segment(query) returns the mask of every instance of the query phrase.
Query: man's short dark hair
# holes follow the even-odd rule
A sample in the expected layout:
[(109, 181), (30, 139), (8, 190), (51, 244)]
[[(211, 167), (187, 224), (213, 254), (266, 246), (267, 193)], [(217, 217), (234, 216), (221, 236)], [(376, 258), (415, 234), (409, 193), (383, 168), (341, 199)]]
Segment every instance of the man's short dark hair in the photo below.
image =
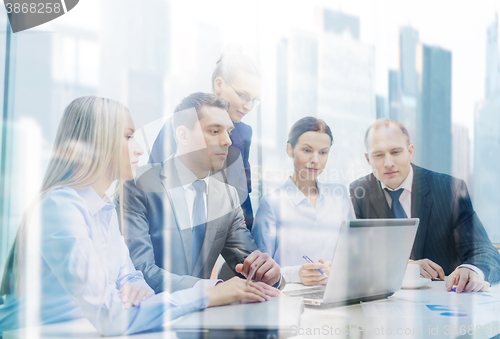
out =
[(379, 119), (370, 125), (365, 134), (364, 142), (366, 151), (368, 152), (369, 146), (369, 140), (368, 142), (369, 135), (371, 130), (376, 130), (382, 127), (384, 127), (388, 128), (392, 124), (397, 126), (405, 136), (407, 141), (407, 144), (409, 147), (410, 143), (410, 136), (407, 129), (398, 121), (393, 119)]
[(228, 112), (229, 108), (229, 102), (212, 94), (208, 93), (196, 92), (182, 99), (180, 103), (176, 107), (172, 119), (174, 134), (179, 126), (185, 126), (191, 130), (194, 126), (196, 121), (198, 121), (202, 119), (201, 107), (205, 106), (221, 108)]

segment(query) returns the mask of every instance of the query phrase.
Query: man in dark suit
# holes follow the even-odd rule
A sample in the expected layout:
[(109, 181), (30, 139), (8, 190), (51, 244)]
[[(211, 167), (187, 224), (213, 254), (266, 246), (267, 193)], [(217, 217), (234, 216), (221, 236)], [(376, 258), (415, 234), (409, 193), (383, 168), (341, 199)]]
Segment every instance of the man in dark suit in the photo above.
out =
[[(183, 99), (176, 109), (172, 122), (177, 143), (176, 154), (160, 164), (149, 164), (139, 170), (136, 180), (124, 184), (123, 211), (124, 223), (122, 229), (134, 266), (143, 272), (146, 281), (157, 292), (166, 290), (173, 291), (191, 287), (202, 279), (209, 279), (217, 258), (221, 253), (234, 274), (240, 273), (247, 277), (251, 267), (258, 267), (253, 279), (278, 287), (282, 282), (279, 265), (267, 254), (260, 252), (245, 224), (236, 189), (217, 178), (226, 160), (231, 142), (229, 137), (234, 127), (227, 112), (229, 105), (224, 99), (220, 99), (211, 94), (195, 93)], [(201, 281), (209, 286), (218, 281)]]
[(500, 280), (500, 255), (492, 245), (484, 228), (473, 208), (465, 183), (457, 178), (427, 170), (411, 163), (414, 153), (414, 147), (410, 142), (409, 135), (405, 127), (395, 120), (381, 119), (372, 124), (365, 134), (366, 158), (374, 172), (350, 184), (351, 197), (357, 218), (419, 218), (420, 222), (411, 254), (410, 264), (419, 264), (422, 277), (444, 280), (446, 274), (450, 276), (445, 280), (448, 292), (457, 284), (456, 292), (486, 291), (491, 284)]

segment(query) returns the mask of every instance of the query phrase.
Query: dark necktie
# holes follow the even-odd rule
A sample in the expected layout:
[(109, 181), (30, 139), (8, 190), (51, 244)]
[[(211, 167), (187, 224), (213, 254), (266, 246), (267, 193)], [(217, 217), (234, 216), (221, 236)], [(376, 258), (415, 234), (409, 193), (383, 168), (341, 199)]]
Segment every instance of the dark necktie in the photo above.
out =
[(194, 189), (196, 193), (193, 206), (193, 222), (192, 226), (193, 242), (193, 269), (198, 258), (203, 242), (205, 234), (206, 222), (206, 218), (205, 205), (203, 197), (205, 190), (206, 183), (202, 180), (197, 180), (192, 183)]
[(390, 194), (392, 201), (391, 205), (391, 209), (393, 213), (395, 218), (407, 218), (407, 216), (405, 212), (403, 207), (400, 202), (399, 199), (404, 189), (402, 188), (395, 191), (392, 191), (387, 188), (384, 189)]

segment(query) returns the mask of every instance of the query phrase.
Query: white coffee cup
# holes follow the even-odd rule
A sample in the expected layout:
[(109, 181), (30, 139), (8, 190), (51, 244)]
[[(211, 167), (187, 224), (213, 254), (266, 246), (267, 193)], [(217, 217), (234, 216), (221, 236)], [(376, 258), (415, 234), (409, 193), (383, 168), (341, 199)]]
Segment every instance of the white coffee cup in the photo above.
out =
[(405, 272), (404, 279), (406, 281), (414, 281), (419, 279), (420, 277), (420, 266), (417, 264), (412, 264), (411, 262), (407, 264), (407, 267)]

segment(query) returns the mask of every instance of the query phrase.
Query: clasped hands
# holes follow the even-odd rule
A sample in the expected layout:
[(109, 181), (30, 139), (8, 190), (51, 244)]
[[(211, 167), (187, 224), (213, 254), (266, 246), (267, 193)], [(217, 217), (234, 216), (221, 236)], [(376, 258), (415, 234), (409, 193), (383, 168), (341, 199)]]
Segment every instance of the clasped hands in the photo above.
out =
[[(489, 290), (490, 284), (479, 276), (476, 272), (466, 267), (457, 267), (446, 279), (445, 285), (448, 292), (452, 290), (453, 286), (456, 286), (456, 293), (467, 292), (483, 292)], [(445, 280), (445, 274), (443, 269), (439, 265), (428, 259), (422, 259), (420, 260), (410, 261), (409, 264), (416, 264), (420, 266), (420, 275), (425, 278), (432, 279), (438, 278), (441, 280)]]

